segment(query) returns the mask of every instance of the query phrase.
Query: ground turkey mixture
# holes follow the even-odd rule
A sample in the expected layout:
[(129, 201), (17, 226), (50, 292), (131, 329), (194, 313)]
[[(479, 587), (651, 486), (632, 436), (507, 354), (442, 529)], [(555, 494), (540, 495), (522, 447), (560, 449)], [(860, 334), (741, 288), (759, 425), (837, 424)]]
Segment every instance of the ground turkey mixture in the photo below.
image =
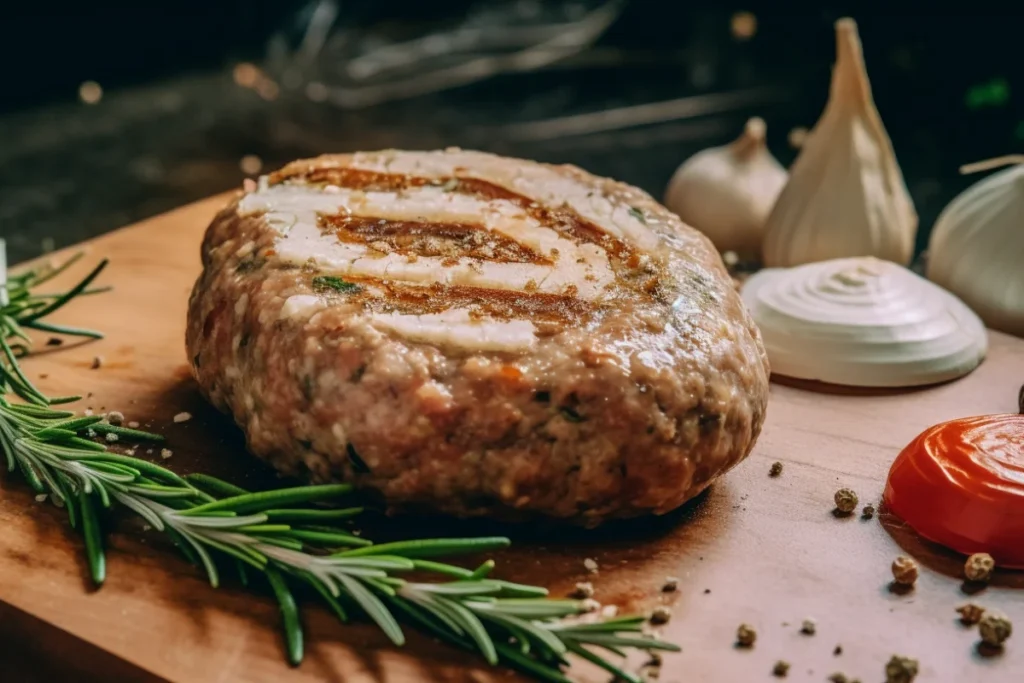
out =
[(381, 151), (297, 161), (249, 186), (215, 217), (202, 244), (203, 271), (190, 300), (186, 345), (204, 395), (242, 427), (252, 452), (284, 472), (317, 482), (347, 481), (380, 496), (392, 510), (424, 510), (512, 519), (546, 516), (591, 526), (609, 518), (668, 512), (691, 498), (748, 454), (764, 422), (769, 370), (762, 342), (709, 241), (638, 189), (576, 169), (452, 149), (433, 152)]

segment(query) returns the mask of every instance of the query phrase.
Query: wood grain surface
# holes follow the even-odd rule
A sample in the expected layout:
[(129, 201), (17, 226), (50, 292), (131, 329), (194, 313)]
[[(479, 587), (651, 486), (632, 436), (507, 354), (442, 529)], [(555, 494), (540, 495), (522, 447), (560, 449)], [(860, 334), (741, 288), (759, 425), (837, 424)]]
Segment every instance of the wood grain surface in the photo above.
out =
[[(772, 385), (767, 424), (752, 456), (687, 507), (667, 517), (616, 524), (590, 532), (547, 527), (500, 527), (421, 518), (368, 521), (366, 531), (378, 537), (506, 532), (514, 539), (513, 549), (497, 554), (499, 577), (547, 585), (554, 595), (566, 594), (576, 581), (593, 580), (597, 599), (630, 612), (668, 603), (675, 615), (662, 633), (684, 649), (665, 658), (661, 682), (772, 680), (772, 665), (781, 658), (793, 664), (787, 681), (823, 681), (837, 671), (866, 682), (884, 680), (884, 664), (895, 652), (920, 659), (920, 681), (1024, 681), (1024, 632), (1010, 639), (1003, 653), (988, 657), (976, 651), (977, 633), (958, 624), (954, 608), (968, 599), (959, 579), (963, 558), (921, 541), (894, 519), (836, 518), (831, 498), (838, 487), (854, 487), (863, 502), (878, 502), (890, 462), (905, 443), (932, 423), (964, 415), (1015, 411), (1017, 391), (1024, 379), (1024, 341), (992, 332), (990, 356), (977, 371), (963, 380), (928, 389), (872, 395), (812, 392), (798, 386)], [(215, 590), (161, 538), (127, 517), (110, 520), (108, 581), (100, 591), (92, 590), (86, 578), (81, 543), (58, 508), (37, 502), (20, 478), (3, 473), (0, 482), (0, 659), (13, 663), (1, 680), (165, 680), (183, 683), (260, 681), (349, 683), (517, 680), (514, 674), (481, 666), (475, 657), (414, 634), (405, 649), (392, 648), (375, 628), (365, 624), (341, 625), (311, 600), (306, 606), (307, 659), (299, 669), (285, 665), (274, 601), (234, 585)], [(246, 453), (238, 430), (202, 400), (189, 374), (182, 341), (187, 298), (198, 269), (200, 236), (224, 197), (215, 197), (94, 240), (87, 261), (108, 257), (112, 263), (102, 279), (116, 291), (73, 303), (58, 320), (101, 328), (109, 335), (102, 341), (47, 347), (25, 363), (29, 374), (49, 393), (91, 392), (79, 407), (118, 411), (167, 436), (174, 455), (165, 464), (181, 473), (202, 470), (257, 488), (274, 477)], [(1024, 630), (1024, 573), (998, 572), (992, 585), (969, 599), (1007, 613)], [(917, 587), (906, 595), (889, 592), (890, 562), (907, 551), (924, 565)], [(739, 650), (732, 644), (741, 621), (758, 628), (756, 647)], [(579, 666), (580, 681), (608, 681), (607, 675)], [(659, 592), (665, 576), (681, 579), (676, 593)], [(816, 635), (800, 634), (802, 619), (816, 619)], [(582, 564), (586, 557), (597, 559), (600, 572), (590, 576)], [(775, 459), (785, 464), (780, 478), (767, 476)], [(185, 410), (195, 417), (175, 424), (172, 417)], [(103, 356), (102, 368), (91, 369), (94, 356)]]

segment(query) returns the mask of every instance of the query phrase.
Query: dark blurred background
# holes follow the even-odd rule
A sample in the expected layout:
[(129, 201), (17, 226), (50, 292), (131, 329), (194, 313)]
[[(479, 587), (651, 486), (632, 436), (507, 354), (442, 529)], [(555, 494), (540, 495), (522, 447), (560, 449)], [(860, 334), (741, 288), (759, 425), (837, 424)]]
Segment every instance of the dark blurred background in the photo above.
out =
[(23, 3), (0, 10), (0, 234), (7, 239), (15, 262), (235, 186), (243, 179), (295, 158), (327, 152), (388, 147), (429, 148), (457, 145), (556, 162), (568, 162), (639, 185), (659, 198), (674, 168), (692, 152), (733, 139), (751, 114), (767, 119), (771, 150), (787, 165), (797, 152), (790, 142), (792, 130), (814, 126), (825, 100), (834, 47), (833, 20), (845, 15), (857, 18), (875, 96), (921, 218), (920, 246), (943, 205), (972, 180), (957, 175), (958, 165), (1024, 148), (1024, 62), (1020, 59), (1018, 15), (885, 14), (855, 10), (855, 3), (823, 5), (812, 11), (786, 14), (770, 3), (680, 3), (663, 0), (571, 0), (567, 2), (452, 0), (324, 0), (302, 1), (179, 0), (173, 3)]

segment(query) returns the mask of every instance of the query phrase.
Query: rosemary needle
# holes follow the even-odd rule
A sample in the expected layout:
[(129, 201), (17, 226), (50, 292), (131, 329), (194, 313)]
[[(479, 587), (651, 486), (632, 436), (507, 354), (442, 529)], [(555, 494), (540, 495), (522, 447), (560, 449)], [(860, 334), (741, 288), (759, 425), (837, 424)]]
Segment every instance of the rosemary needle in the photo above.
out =
[[(100, 508), (120, 507), (130, 510), (173, 541), (189, 561), (203, 567), (212, 586), (220, 585), (222, 566), (230, 564), (243, 584), (262, 573), (280, 607), (287, 661), (298, 666), (304, 655), (303, 630), (293, 586), (308, 586), (343, 623), (354, 608), (372, 620), (398, 646), (406, 641), (398, 617), (450, 644), (478, 654), (490, 663), (512, 666), (539, 680), (566, 683), (570, 652), (627, 681), (638, 681), (602, 653), (623, 654), (628, 649), (676, 651), (677, 646), (642, 635), (643, 617), (625, 617), (584, 624), (566, 620), (586, 611), (579, 601), (546, 599), (546, 589), (489, 578), (496, 565), (489, 559), (473, 570), (441, 562), (437, 558), (497, 550), (510, 545), (505, 537), (407, 540), (375, 545), (344, 526), (362, 507), (325, 508), (322, 504), (345, 498), (353, 489), (348, 485), (301, 486), (254, 493), (206, 474), (183, 476), (146, 460), (108, 451), (106, 445), (84, 437), (88, 434), (116, 434), (123, 441), (158, 442), (162, 437), (50, 407), (78, 397), (48, 398), (27, 379), (18, 362), (32, 341), (23, 328), (86, 337), (100, 337), (99, 333), (52, 324), (42, 319), (82, 295), (101, 291), (88, 288), (107, 264), (104, 260), (74, 287), (60, 294), (36, 294), (33, 288), (66, 271), (79, 258), (12, 276), (3, 267), (3, 243), (0, 239), (0, 447), (9, 469), (19, 471), (32, 488), (66, 510), (71, 525), (82, 533), (90, 574), (97, 586), (107, 579)], [(410, 582), (399, 575), (413, 570), (443, 579), (435, 582)]]
[(245, 513), (296, 504), (308, 503), (334, 499), (351, 492), (351, 485), (343, 484), (306, 486), (256, 493), (246, 493), (216, 501), (191, 509), (183, 514), (200, 515), (210, 511), (230, 509), (240, 513)]
[(272, 588), (281, 610), (286, 641), (289, 662), (294, 666), (298, 666), (302, 661), (304, 654), (303, 632), (299, 620), (298, 609), (291, 591), (286, 582), (277, 569), (270, 567), (265, 570), (265, 574)]
[(485, 552), (504, 548), (510, 546), (510, 540), (504, 537), (483, 537), (466, 539), (431, 539), (404, 541), (383, 544), (340, 552), (336, 556), (341, 557), (366, 556), (376, 554), (398, 554), (412, 558), (423, 558)]

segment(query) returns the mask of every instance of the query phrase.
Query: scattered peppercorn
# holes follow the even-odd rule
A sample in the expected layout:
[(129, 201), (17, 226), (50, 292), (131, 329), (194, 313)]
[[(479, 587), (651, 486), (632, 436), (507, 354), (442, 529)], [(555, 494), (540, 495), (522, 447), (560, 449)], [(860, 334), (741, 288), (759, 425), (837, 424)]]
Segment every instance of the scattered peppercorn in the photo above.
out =
[(982, 618), (979, 623), (979, 630), (982, 642), (993, 647), (1001, 647), (1006, 640), (1012, 635), (1012, 624), (1008, 618), (1002, 615), (989, 613)]
[(789, 663), (783, 660), (778, 660), (775, 664), (772, 671), (773, 675), (780, 678), (786, 677), (788, 673), (790, 667)]
[(852, 490), (848, 488), (842, 488), (835, 492), (834, 499), (836, 509), (842, 513), (849, 514), (855, 510), (859, 501), (856, 493)]
[(973, 625), (978, 623), (985, 613), (985, 609), (973, 603), (969, 603), (956, 608), (956, 610), (960, 615), (961, 622), (966, 625)]
[(673, 613), (670, 608), (666, 606), (657, 606), (652, 612), (649, 619), (652, 624), (664, 624), (669, 622)]
[(95, 356), (92, 362), (91, 369), (98, 369), (102, 366), (103, 362), (102, 356)]
[(840, 672), (836, 672), (829, 676), (827, 680), (833, 683), (849, 683), (849, 680), (846, 675)]
[(782, 463), (776, 460), (771, 466), (769, 472), (769, 477), (777, 477), (782, 474), (783, 467)]
[(894, 580), (897, 584), (905, 586), (913, 586), (917, 580), (919, 572), (917, 563), (911, 558), (907, 556), (899, 556), (893, 562), (891, 568)]
[(876, 510), (874, 506), (870, 504), (864, 506), (862, 510), (862, 519), (869, 520), (873, 518), (876, 512)]
[(594, 588), (592, 582), (577, 582), (571, 595), (575, 598), (581, 599), (592, 598), (594, 594)]
[(736, 641), (737, 645), (748, 648), (753, 646), (756, 640), (757, 636), (756, 630), (751, 626), (744, 623), (739, 626), (737, 630)]
[(63, 340), (59, 338), (55, 337), (50, 337), (45, 344), (48, 346), (59, 346), (63, 344)]
[(1019, 412), (1024, 415), (1024, 385), (1022, 385), (1018, 397), (1018, 402)]
[(662, 592), (673, 592), (677, 590), (679, 579), (673, 576), (668, 576), (665, 580), (662, 586)]
[(988, 581), (995, 566), (994, 558), (987, 553), (974, 553), (967, 560), (964, 567), (964, 575), (969, 581), (982, 582)]
[(837, 644), (833, 650), (833, 654), (834, 656), (838, 656), (842, 654), (843, 650), (842, 646)]
[(814, 619), (808, 618), (803, 620), (801, 628), (801, 633), (808, 635), (814, 635), (816, 632), (816, 623)]
[(886, 683), (911, 683), (916, 677), (918, 673), (919, 667), (917, 660), (907, 657), (897, 655), (893, 655), (885, 667), (886, 679)]

